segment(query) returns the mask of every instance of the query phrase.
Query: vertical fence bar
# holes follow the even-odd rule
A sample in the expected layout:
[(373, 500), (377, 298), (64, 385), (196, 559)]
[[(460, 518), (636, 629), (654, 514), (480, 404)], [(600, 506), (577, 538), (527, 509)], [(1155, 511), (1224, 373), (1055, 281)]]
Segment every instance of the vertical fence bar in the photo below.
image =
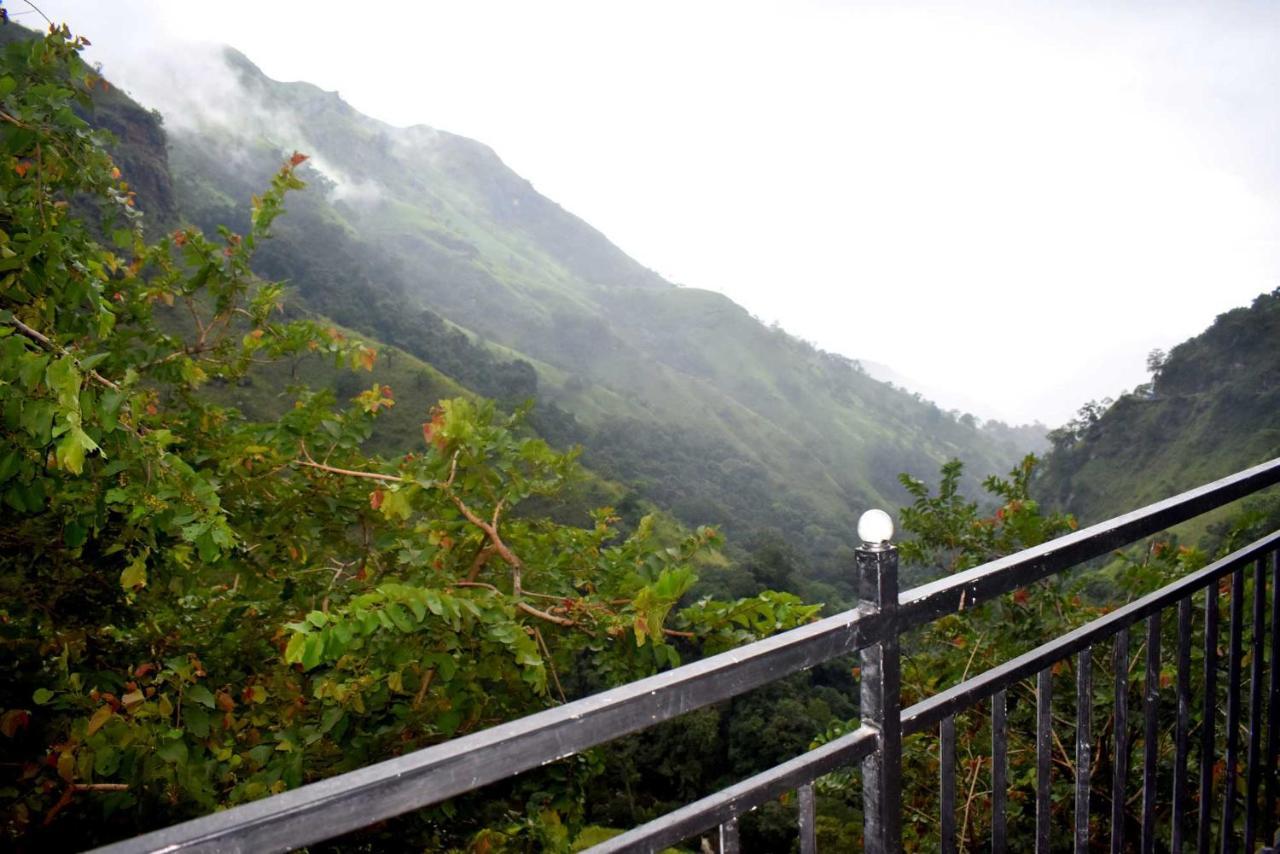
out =
[(1122, 854), (1124, 841), (1125, 793), (1129, 762), (1128, 719), (1128, 659), (1129, 641), (1127, 629), (1122, 629), (1115, 637), (1113, 658), (1115, 691), (1114, 706), (1114, 745), (1111, 816), (1112, 831), (1110, 851), (1114, 854)]
[(957, 846), (955, 815), (956, 809), (956, 784), (955, 775), (956, 753), (956, 741), (955, 718), (951, 714), (940, 722), (940, 819), (941, 849), (942, 854), (956, 854)]
[(1263, 723), (1262, 711), (1263, 641), (1265, 630), (1265, 604), (1266, 582), (1264, 561), (1260, 559), (1255, 563), (1251, 639), (1250, 714), (1249, 712), (1245, 825), (1245, 850), (1251, 852), (1255, 849), (1258, 833), (1258, 795), (1261, 767), (1261, 739)]
[(1076, 740), (1074, 851), (1078, 854), (1087, 854), (1089, 842), (1089, 805), (1092, 752), (1091, 727), (1092, 720), (1092, 648), (1086, 648), (1078, 653), (1077, 674), (1077, 717)]
[(863, 763), (864, 849), (869, 854), (898, 854), (901, 850), (901, 679), (896, 616), (898, 600), (898, 550), (886, 542), (862, 544), (855, 552), (862, 606), (886, 615), (883, 641), (861, 650), (861, 721), (878, 733), (878, 748)]
[(801, 854), (817, 854), (815, 818), (816, 810), (814, 785), (810, 783), (798, 787), (797, 794), (799, 817), (799, 838)]
[(734, 817), (723, 823), (719, 827), (720, 854), (740, 854), (738, 817)]
[(1146, 670), (1144, 678), (1144, 725), (1142, 826), (1140, 844), (1141, 854), (1153, 854), (1155, 848), (1156, 770), (1157, 761), (1161, 630), (1161, 613), (1157, 611), (1147, 619), (1147, 639)]
[(1234, 571), (1231, 577), (1230, 621), (1228, 658), (1226, 744), (1223, 807), (1221, 831), (1221, 852), (1229, 854), (1237, 849), (1237, 840), (1234, 827), (1236, 814), (1236, 784), (1239, 744), (1241, 669), (1243, 629), (1244, 572), (1242, 568)]
[(1037, 736), (1036, 831), (1035, 854), (1049, 854), (1051, 814), (1051, 798), (1050, 779), (1052, 754), (1051, 709), (1052, 677), (1051, 666), (1040, 671), (1037, 676)]
[(1267, 808), (1264, 812), (1264, 833), (1268, 841), (1272, 840), (1275, 828), (1274, 817), (1277, 800), (1276, 784), (1277, 780), (1276, 764), (1280, 738), (1280, 680), (1280, 552), (1272, 552), (1271, 557), (1271, 645), (1268, 687), (1268, 720), (1266, 758), (1266, 780), (1265, 793)]
[(1211, 826), (1213, 799), (1213, 767), (1215, 763), (1215, 729), (1217, 709), (1217, 648), (1219, 633), (1219, 587), (1216, 582), (1206, 587), (1203, 669), (1204, 692), (1200, 747), (1200, 768), (1197, 851), (1204, 854), (1210, 851)]
[(1007, 752), (1007, 694), (1005, 690), (1001, 690), (992, 697), (992, 854), (1006, 854), (1007, 845), (1006, 834), (1006, 802), (1008, 759)]
[(1191, 698), (1190, 678), (1192, 627), (1192, 602), (1189, 596), (1178, 603), (1177, 632), (1177, 672), (1176, 681), (1177, 711), (1171, 816), (1171, 851), (1179, 852), (1183, 851), (1185, 822), (1183, 814), (1186, 810), (1188, 793), (1186, 784)]

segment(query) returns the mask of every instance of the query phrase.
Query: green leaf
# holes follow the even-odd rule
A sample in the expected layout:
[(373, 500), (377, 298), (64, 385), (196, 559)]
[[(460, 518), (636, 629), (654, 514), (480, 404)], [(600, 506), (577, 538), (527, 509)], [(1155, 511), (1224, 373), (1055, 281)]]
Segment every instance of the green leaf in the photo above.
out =
[(185, 694), (187, 698), (209, 709), (213, 709), (216, 704), (215, 698), (211, 691), (203, 685), (199, 684), (195, 684), (185, 688)]
[(146, 555), (139, 555), (122, 571), (120, 578), (120, 582), (123, 589), (128, 591), (147, 586)]
[(199, 706), (190, 706), (184, 709), (183, 718), (186, 729), (198, 738), (207, 738), (210, 731), (210, 716), (208, 712)]
[(301, 662), (304, 648), (309, 635), (299, 632), (295, 632), (290, 638), (286, 646), (284, 656), (286, 663), (292, 664)]
[(404, 633), (409, 633), (415, 631), (415, 625), (403, 608), (399, 605), (395, 603), (390, 603), (385, 610), (387, 615), (397, 629)]
[(37, 705), (45, 705), (53, 698), (54, 692), (46, 688), (39, 688), (34, 691), (32, 696), (33, 702)]
[(109, 777), (116, 773), (120, 765), (121, 755), (119, 751), (110, 746), (102, 747), (95, 755), (93, 769), (95, 774), (101, 777)]
[(394, 490), (384, 492), (380, 509), (384, 516), (389, 519), (399, 519), (404, 520), (408, 519), (412, 511), (410, 500), (410, 491), (406, 489)]
[(78, 411), (79, 407), (79, 394), (81, 383), (81, 375), (75, 364), (75, 360), (70, 356), (64, 356), (50, 363), (45, 372), (46, 383), (55, 393), (61, 406), (66, 409)]
[(169, 762), (176, 764), (186, 764), (188, 757), (188, 749), (185, 741), (179, 739), (166, 742), (159, 747), (156, 751), (156, 755)]
[(56, 456), (59, 466), (76, 475), (83, 473), (83, 466), (86, 453), (98, 450), (99, 446), (78, 426), (73, 426), (58, 442), (56, 448)]
[(300, 660), (304, 670), (309, 670), (315, 667), (320, 663), (324, 646), (324, 639), (318, 635), (309, 635), (306, 639), (303, 653)]

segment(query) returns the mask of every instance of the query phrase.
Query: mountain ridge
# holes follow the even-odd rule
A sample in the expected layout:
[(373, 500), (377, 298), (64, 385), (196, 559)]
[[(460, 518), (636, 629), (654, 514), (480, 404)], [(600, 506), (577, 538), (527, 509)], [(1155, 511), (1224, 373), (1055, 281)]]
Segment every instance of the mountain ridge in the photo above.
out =
[(1026, 450), (1020, 437), (992, 435), (866, 375), (854, 360), (824, 352), (760, 322), (727, 297), (711, 291), (676, 286), (629, 257), (598, 230), (542, 195), (485, 144), (422, 125), (399, 129), (364, 116), (335, 94), (308, 83), (273, 82), (242, 54), (223, 52), (227, 78), (167, 81), (193, 106), (191, 114), (165, 114), (169, 163), (150, 165), (171, 174), (179, 216), (209, 232), (222, 225), (243, 232), (250, 197), (263, 186), (282, 158), (299, 149), (313, 157), (312, 189), (290, 197), (289, 213), (259, 252), (256, 267), (263, 276), (291, 283), (303, 307), (411, 353), (482, 394), (510, 402), (536, 397), (533, 425), (553, 442), (585, 445), (584, 463), (693, 523), (716, 522), (740, 540), (759, 530), (779, 530), (841, 581), (857, 513), (871, 505), (889, 506), (902, 499), (897, 473), (931, 474), (947, 457), (964, 458), (974, 487), (982, 475), (1004, 471)]

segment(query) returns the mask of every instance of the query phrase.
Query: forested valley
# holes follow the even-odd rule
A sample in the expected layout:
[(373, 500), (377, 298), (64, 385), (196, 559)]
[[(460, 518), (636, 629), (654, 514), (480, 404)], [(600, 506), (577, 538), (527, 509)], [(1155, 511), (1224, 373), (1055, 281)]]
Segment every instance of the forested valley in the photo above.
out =
[[(266, 796), (564, 702), (809, 622), (853, 605), (854, 519), (870, 506), (896, 511), (907, 585), (973, 566), (1279, 454), (1276, 371), (1280, 291), (1224, 315), (1205, 333), (1151, 360), (1152, 381), (1050, 432), (978, 421), (871, 378), (859, 364), (765, 325), (721, 294), (670, 284), (545, 197), (479, 143), (432, 129), (385, 126), (310, 84), (274, 82), (234, 50), (221, 53), (231, 101), (167, 117), (136, 103), (81, 59), (85, 41), (63, 26), (41, 35), (9, 23), (0, 29), (0, 544), (0, 841), (17, 851), (78, 850)], [(479, 792), (327, 844), (324, 850), (575, 851), (837, 736), (857, 724), (858, 671), (842, 660)], [(1280, 501), (1266, 496), (1064, 578), (939, 621), (910, 641), (903, 692), (914, 701), (1155, 586), (1280, 522)], [(862, 817), (850, 780), (836, 773), (820, 784), (819, 838), (838, 850), (853, 846)], [(783, 799), (743, 819), (746, 850), (792, 851), (796, 805)], [(936, 846), (936, 828), (922, 819), (907, 829), (913, 850)], [(1023, 803), (1010, 826), (1026, 829), (1035, 818)], [(919, 770), (933, 762), (923, 746), (908, 747)], [(907, 792), (913, 810), (928, 812), (927, 793)], [(1030, 721), (1031, 705), (1014, 703), (1014, 720)]]

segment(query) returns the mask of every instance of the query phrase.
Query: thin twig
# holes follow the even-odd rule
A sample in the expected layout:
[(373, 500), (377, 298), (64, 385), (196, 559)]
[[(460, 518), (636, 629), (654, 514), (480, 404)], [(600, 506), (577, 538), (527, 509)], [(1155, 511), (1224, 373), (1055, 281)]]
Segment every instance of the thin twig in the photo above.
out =
[(533, 629), (534, 635), (538, 641), (546, 658), (548, 669), (551, 675), (562, 702), (567, 702), (567, 697), (560, 682), (549, 648), (539, 629), (535, 626)]
[(982, 764), (981, 758), (977, 761), (973, 762), (973, 770), (970, 776), (969, 789), (964, 808), (960, 832), (960, 837), (961, 843), (967, 851), (967, 830), (969, 822), (971, 806), (975, 798), (975, 793), (977, 781)]
[(517, 602), (516, 607), (520, 610), (530, 615), (561, 626), (570, 627), (575, 626), (578, 624), (571, 619), (554, 615), (536, 608), (524, 602)]
[(28, 6), (43, 18), (50, 26), (54, 26), (53, 22), (45, 13), (29, 0), (24, 0), (27, 6)]
[(436, 668), (432, 667), (426, 673), (423, 677), (421, 684), (412, 704), (412, 708), (416, 710), (421, 704), (436, 672)]
[(304, 443), (300, 442), (300, 449), (304, 458), (296, 461), (298, 464), (335, 474), (376, 480), (388, 482), (406, 482), (405, 478), (393, 475), (339, 468), (316, 462), (309, 453)]
[(984, 638), (984, 634), (979, 634), (974, 643), (973, 649), (966, 664), (962, 675), (959, 681), (964, 682), (968, 675), (970, 668)]

